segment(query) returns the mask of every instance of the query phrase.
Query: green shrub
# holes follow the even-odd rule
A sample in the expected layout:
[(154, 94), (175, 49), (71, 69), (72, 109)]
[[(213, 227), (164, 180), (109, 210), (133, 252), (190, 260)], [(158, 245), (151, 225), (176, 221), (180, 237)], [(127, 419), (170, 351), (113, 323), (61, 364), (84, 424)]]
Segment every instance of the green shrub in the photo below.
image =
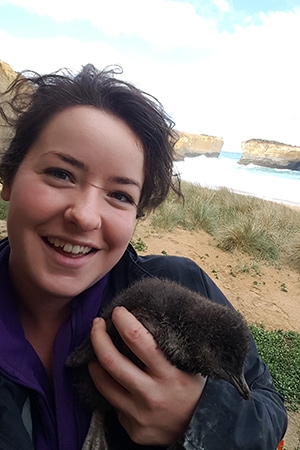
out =
[(250, 326), (250, 329), (256, 343), (260, 355), (263, 360), (268, 366), (274, 381), (274, 385), (284, 398), (289, 408), (294, 410), (298, 409), (300, 402), (300, 335), (292, 331), (281, 331), (283, 330), (269, 331), (265, 330), (263, 326)]
[(138, 240), (133, 240), (132, 238), (131, 243), (132, 245), (137, 252), (142, 251), (146, 251), (147, 247), (146, 243), (140, 238), (136, 239)]
[(8, 206), (8, 202), (3, 201), (1, 197), (0, 198), (0, 218), (1, 220), (5, 220), (7, 216)]

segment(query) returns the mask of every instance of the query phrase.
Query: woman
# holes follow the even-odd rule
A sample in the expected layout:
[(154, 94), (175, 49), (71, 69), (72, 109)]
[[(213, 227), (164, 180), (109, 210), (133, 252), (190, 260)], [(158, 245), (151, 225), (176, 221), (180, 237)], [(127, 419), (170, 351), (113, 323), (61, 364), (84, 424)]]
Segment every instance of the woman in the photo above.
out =
[[(119, 291), (141, 277), (153, 275), (173, 279), (201, 293), (219, 303), (228, 304), (227, 300), (208, 276), (192, 262), (184, 258), (158, 256), (138, 257), (129, 244), (137, 219), (159, 205), (166, 197), (170, 188), (180, 195), (180, 190), (172, 181), (175, 135), (172, 122), (156, 100), (129, 84), (115, 78), (113, 70), (99, 71), (89, 64), (76, 76), (66, 72), (40, 76), (32, 74), (26, 78), (19, 77), (9, 90), (12, 98), (6, 120), (14, 129), (14, 136), (3, 156), (0, 168), (3, 200), (10, 202), (7, 221), (8, 237), (0, 245), (1, 304), (0, 309), (0, 449), (80, 450), (88, 429), (91, 414), (78, 401), (73, 386), (72, 370), (65, 368), (66, 358), (89, 334), (92, 321)], [(179, 441), (185, 449), (227, 450), (234, 449), (274, 450), (286, 430), (286, 415), (281, 397), (274, 389), (269, 371), (259, 358), (253, 341), (245, 371), (246, 379), (252, 391), (251, 400), (243, 400), (231, 385), (223, 381), (206, 380), (201, 375), (191, 376), (172, 367), (157, 349), (153, 338), (125, 308), (115, 308), (112, 319), (129, 348), (145, 363), (147, 369), (143, 372), (117, 351), (108, 337), (103, 319), (94, 319), (91, 338), (98, 361), (91, 364), (89, 370), (97, 388), (115, 408), (116, 414), (107, 422), (107, 438), (111, 449), (168, 447)]]

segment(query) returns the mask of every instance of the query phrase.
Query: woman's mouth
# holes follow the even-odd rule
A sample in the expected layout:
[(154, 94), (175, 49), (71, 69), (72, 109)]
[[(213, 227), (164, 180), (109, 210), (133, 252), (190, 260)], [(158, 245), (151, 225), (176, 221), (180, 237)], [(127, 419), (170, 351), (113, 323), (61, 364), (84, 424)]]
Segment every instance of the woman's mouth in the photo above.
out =
[(59, 250), (61, 250), (66, 253), (68, 253), (74, 255), (85, 255), (93, 251), (93, 248), (88, 246), (74, 245), (66, 241), (62, 240), (58, 238), (47, 237), (46, 239), (49, 244)]

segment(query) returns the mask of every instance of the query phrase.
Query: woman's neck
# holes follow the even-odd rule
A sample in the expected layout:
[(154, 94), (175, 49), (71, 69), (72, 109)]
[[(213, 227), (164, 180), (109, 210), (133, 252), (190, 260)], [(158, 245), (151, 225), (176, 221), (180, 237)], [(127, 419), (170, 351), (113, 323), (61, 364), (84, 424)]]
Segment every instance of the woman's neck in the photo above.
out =
[(41, 296), (29, 295), (27, 291), (26, 296), (18, 296), (18, 308), (20, 320), (23, 327), (24, 333), (27, 340), (34, 349), (44, 366), (50, 381), (52, 381), (52, 361), (53, 347), (56, 336), (61, 326), (71, 315), (71, 299), (55, 298), (45, 295)]

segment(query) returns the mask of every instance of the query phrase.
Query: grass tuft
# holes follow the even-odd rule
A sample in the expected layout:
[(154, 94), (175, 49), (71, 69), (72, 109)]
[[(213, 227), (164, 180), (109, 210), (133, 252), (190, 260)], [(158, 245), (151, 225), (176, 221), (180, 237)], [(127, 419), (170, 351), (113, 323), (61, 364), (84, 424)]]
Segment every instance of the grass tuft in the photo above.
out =
[(287, 244), (286, 254), (284, 259), (285, 259), (286, 264), (292, 269), (297, 271), (300, 272), (300, 230), (298, 234), (288, 243)]
[(228, 251), (240, 250), (260, 260), (262, 259), (268, 261), (277, 261), (279, 250), (275, 240), (271, 234), (258, 223), (254, 223), (251, 219), (243, 217), (230, 225), (218, 230), (217, 236), (218, 242), (217, 246), (223, 250)]

